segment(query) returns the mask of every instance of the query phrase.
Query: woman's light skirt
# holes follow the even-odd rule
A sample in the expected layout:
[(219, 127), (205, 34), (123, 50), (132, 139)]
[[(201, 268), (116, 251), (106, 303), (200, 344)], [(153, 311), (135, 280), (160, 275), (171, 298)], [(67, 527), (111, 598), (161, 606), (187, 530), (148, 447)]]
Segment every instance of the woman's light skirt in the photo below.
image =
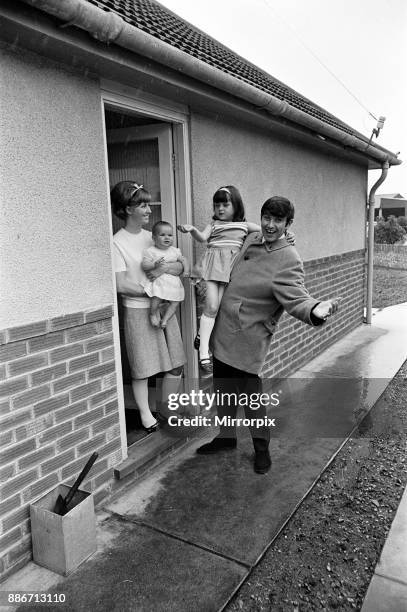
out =
[(136, 379), (147, 378), (161, 372), (167, 372), (184, 364), (186, 360), (176, 314), (169, 320), (165, 329), (152, 327), (149, 316), (150, 309), (126, 308), (124, 310), (124, 329), (126, 346), (132, 377)]

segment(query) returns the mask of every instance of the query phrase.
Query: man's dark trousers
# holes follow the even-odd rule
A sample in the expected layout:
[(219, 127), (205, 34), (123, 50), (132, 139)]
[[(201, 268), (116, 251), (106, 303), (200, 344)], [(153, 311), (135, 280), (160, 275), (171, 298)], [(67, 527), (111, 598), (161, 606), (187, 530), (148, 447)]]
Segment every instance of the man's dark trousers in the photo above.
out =
[[(239, 405), (239, 399), (243, 400), (246, 396), (250, 399), (251, 394), (255, 394), (254, 397), (257, 401), (262, 391), (262, 382), (258, 375), (240, 370), (224, 363), (213, 357), (213, 377), (214, 393), (218, 392), (220, 400), (217, 404), (217, 413), (219, 418), (226, 417), (236, 418)], [(253, 441), (255, 451), (267, 451), (270, 439), (270, 428), (265, 425), (258, 428), (254, 426), (250, 426), (250, 431)], [(266, 423), (266, 407), (261, 405), (255, 410), (243, 402), (246, 419), (263, 419)], [(236, 438), (236, 425), (225, 426), (221, 425), (220, 430), (219, 437), (226, 438)], [(238, 404), (232, 401), (228, 401), (228, 394), (236, 394)], [(222, 401), (222, 394), (224, 394), (224, 401)]]

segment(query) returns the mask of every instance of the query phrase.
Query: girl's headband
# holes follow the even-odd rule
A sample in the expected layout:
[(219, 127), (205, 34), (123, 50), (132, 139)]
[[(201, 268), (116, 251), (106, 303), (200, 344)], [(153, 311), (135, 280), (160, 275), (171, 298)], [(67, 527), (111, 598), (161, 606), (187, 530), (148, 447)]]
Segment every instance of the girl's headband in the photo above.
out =
[(231, 193), (229, 189), (225, 187), (223, 187), (218, 190), (220, 191), (226, 191), (230, 196), (231, 194)]

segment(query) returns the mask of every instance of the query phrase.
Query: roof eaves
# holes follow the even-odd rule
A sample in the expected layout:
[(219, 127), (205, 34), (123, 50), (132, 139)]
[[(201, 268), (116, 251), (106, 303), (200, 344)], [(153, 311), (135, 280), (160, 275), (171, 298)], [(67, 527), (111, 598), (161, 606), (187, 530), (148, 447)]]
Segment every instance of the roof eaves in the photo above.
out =
[(388, 157), (391, 164), (401, 163), (393, 153), (371, 141), (353, 128), (304, 96), (258, 67), (207, 34), (155, 0), (87, 0), (85, 1), (106, 11), (111, 11), (122, 17), (127, 23), (195, 59), (202, 61), (209, 66), (274, 97), (300, 112), (357, 139), (367, 147), (358, 147), (360, 152), (370, 158), (371, 149), (381, 152)]
[[(401, 164), (395, 154), (375, 144), (329, 113), (247, 61), (176, 15), (154, 0), (72, 0), (62, 3), (57, 0), (22, 0), (22, 1), (87, 31), (95, 38), (104, 43), (113, 43), (146, 57), (250, 103), (259, 110), (265, 110), (276, 118), (280, 117), (304, 127), (347, 148), (354, 149), (367, 158), (381, 162), (388, 161), (392, 164)], [(229, 58), (233, 65), (225, 65), (224, 54)]]

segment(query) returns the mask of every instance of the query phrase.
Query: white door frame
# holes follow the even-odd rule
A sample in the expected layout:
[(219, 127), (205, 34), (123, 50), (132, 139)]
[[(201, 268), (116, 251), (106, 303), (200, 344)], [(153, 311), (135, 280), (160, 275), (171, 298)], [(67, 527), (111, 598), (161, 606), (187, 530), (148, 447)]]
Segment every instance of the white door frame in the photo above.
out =
[[(175, 196), (175, 212), (177, 221), (182, 224), (192, 223), (192, 205), (189, 140), (189, 115), (187, 107), (156, 96), (140, 93), (137, 89), (125, 86), (111, 81), (101, 80), (101, 108), (105, 156), (105, 169), (108, 211), (110, 227), (110, 245), (112, 265), (112, 283), (115, 288), (115, 277), (113, 265), (113, 234), (110, 207), (109, 179), (105, 117), (105, 109), (131, 111), (172, 124), (174, 157), (173, 161)], [(193, 339), (196, 333), (196, 306), (195, 293), (191, 285), (186, 285), (185, 300), (181, 305), (182, 334), (187, 358), (185, 369), (185, 378), (191, 380), (198, 378), (198, 361), (196, 353), (193, 349)], [(114, 305), (113, 328), (118, 397), (120, 430), (123, 460), (128, 456), (121, 363), (117, 297), (114, 290)], [(178, 244), (184, 256), (192, 263), (193, 257), (192, 241), (188, 234), (178, 234)]]

